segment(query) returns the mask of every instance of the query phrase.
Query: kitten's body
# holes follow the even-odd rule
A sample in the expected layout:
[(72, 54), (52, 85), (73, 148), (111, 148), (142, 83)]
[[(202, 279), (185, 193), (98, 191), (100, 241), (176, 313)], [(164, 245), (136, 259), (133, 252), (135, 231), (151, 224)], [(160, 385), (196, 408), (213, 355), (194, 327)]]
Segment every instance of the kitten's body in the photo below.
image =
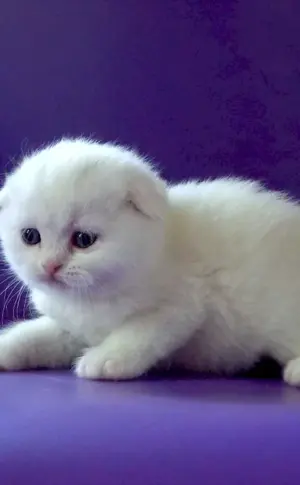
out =
[[(276, 193), (264, 191), (254, 183), (230, 179), (180, 185), (166, 189), (162, 182), (136, 154), (121, 148), (78, 140), (61, 142), (33, 156), (8, 180), (3, 192), (3, 209), (1, 217), (3, 247), (8, 261), (19, 276), (31, 289), (33, 303), (43, 317), (29, 322), (24, 322), (4, 332), (0, 338), (0, 367), (7, 369), (75, 364), (78, 376), (90, 378), (125, 378), (139, 376), (160, 362), (172, 363), (200, 371), (232, 372), (249, 367), (263, 355), (270, 355), (286, 366), (285, 379), (292, 384), (300, 384), (300, 308), (300, 207)], [(101, 239), (84, 254), (68, 249), (68, 233), (71, 225), (103, 234)], [(19, 233), (24, 227), (39, 227), (42, 237), (41, 247), (25, 247)], [(59, 283), (45, 280), (40, 266), (49, 258), (59, 260), (63, 265), (57, 276)], [(27, 188), (20, 181), (22, 176), (28, 182)]]

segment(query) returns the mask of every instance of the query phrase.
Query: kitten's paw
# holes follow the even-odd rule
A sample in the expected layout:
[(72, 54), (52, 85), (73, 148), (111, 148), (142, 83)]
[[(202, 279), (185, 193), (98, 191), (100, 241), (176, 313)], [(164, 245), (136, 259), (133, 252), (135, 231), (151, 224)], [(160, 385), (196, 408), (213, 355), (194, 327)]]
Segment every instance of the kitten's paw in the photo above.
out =
[(106, 352), (102, 352), (101, 347), (97, 348), (88, 349), (85, 354), (76, 361), (75, 368), (75, 372), (78, 377), (90, 379), (121, 380), (125, 380), (139, 377), (146, 370), (140, 365), (128, 356), (121, 356), (119, 352), (116, 356), (115, 354)]
[(300, 358), (297, 358), (292, 360), (285, 366), (283, 376), (285, 382), (291, 385), (300, 387)]

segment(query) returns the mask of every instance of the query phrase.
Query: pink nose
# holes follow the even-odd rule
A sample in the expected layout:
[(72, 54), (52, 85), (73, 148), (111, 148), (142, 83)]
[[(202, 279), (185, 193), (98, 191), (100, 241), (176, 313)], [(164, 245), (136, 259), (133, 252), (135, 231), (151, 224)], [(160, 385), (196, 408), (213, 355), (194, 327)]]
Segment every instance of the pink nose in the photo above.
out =
[(51, 261), (49, 262), (44, 264), (43, 266), (45, 271), (49, 276), (53, 276), (62, 268), (62, 264), (55, 262)]

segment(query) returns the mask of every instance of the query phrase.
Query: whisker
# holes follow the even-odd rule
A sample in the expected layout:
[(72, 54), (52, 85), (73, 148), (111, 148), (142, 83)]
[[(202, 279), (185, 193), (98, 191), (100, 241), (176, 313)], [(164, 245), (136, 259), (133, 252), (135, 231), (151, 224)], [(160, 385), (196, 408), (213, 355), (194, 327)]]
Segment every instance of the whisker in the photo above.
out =
[(17, 288), (15, 293), (14, 296), (15, 297), (13, 302), (12, 313), (12, 318), (14, 322), (15, 320), (15, 308), (17, 303), (18, 297), (20, 290), (21, 287), (22, 289), (22, 286)]
[(27, 314), (27, 312), (29, 305), (29, 292), (27, 288), (25, 287), (24, 286), (25, 292), (24, 300), (23, 305), (23, 307), (22, 318), (25, 319)]
[[(2, 285), (7, 282), (12, 280), (16, 281), (16, 277), (12, 275), (9, 275), (8, 277), (1, 281), (1, 283)], [(1, 296), (7, 289), (7, 287), (5, 287), (5, 288), (0, 294)]]
[[(22, 284), (18, 292), (13, 308), (13, 319), (18, 319), (19, 317), (19, 308), (21, 297), (23, 293), (24, 289), (24, 285)], [(15, 315), (15, 311), (16, 309), (16, 313)]]
[(10, 289), (9, 296), (8, 294), (7, 299), (5, 294), (4, 298), (4, 301), (2, 309), (2, 313), (1, 320), (2, 326), (4, 322), (4, 316), (9, 304), (9, 303), (14, 295), (15, 291), (20, 283), (18, 280), (13, 282), (6, 288), (5, 292), (6, 291)]
[[(14, 278), (12, 282), (11, 280), (9, 284), (0, 294), (0, 296), (2, 296), (4, 292), (5, 294), (9, 288), (17, 282), (18, 281)], [(7, 281), (6, 279), (5, 281)]]
[(20, 283), (18, 280), (13, 287), (7, 298), (7, 306), (14, 297), (16, 293), (18, 287)]

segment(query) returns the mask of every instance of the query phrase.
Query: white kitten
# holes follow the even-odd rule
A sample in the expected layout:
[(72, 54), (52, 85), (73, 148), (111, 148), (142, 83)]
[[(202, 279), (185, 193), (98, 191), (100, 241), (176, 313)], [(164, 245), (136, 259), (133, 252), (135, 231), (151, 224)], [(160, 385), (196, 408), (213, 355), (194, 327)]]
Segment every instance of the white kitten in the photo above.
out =
[(136, 377), (163, 361), (196, 370), (229, 373), (249, 367), (263, 355), (269, 355), (285, 365), (285, 381), (295, 385), (300, 385), (300, 207), (279, 194), (265, 191), (255, 183), (230, 179), (184, 184), (169, 188), (144, 160), (133, 151), (117, 146), (78, 139), (61, 141), (26, 158), (8, 179), (1, 193), (1, 235), (5, 257), (16, 274), (31, 290), (32, 302), (42, 317), (20, 323), (3, 332), (0, 337), (0, 368), (8, 370), (39, 367), (56, 367), (74, 365), (78, 376), (88, 378), (121, 379)]

